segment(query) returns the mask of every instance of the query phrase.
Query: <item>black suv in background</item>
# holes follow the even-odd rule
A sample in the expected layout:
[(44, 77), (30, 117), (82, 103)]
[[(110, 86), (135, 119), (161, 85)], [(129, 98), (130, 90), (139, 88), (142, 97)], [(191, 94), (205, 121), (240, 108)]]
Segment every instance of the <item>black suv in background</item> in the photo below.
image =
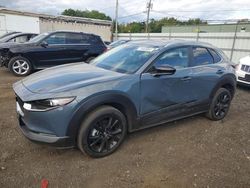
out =
[(0, 49), (0, 65), (8, 67), (11, 72), (18, 76), (25, 76), (29, 74), (34, 70), (38, 69), (42, 69), (53, 66), (69, 63), (83, 61), (88, 62), (105, 51), (106, 47), (100, 37), (96, 35), (79, 32), (59, 31), (54, 32), (41, 34), (35, 37), (28, 42), (21, 44), (15, 44), (3, 46)]

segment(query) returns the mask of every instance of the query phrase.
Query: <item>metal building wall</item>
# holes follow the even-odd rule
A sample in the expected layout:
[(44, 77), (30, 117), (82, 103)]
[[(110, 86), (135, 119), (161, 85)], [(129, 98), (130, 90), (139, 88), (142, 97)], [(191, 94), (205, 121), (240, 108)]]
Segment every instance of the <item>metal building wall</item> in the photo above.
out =
[(250, 32), (233, 32), (205, 33), (194, 33), (190, 32), (192, 33), (149, 33), (151, 34), (143, 33), (122, 33), (118, 34), (118, 39), (128, 39), (132, 40), (143, 39), (162, 39), (168, 40), (177, 39), (188, 40), (206, 42), (210, 43), (219, 48), (223, 50), (228, 57), (235, 63), (236, 63), (240, 60), (239, 59), (248, 55), (250, 55)]
[(39, 27), (39, 18), (37, 17), (27, 16), (21, 15), (17, 15), (4, 13), (0, 13), (0, 34), (3, 34), (9, 32), (16, 31), (23, 32), (38, 33), (40, 32)]
[(66, 30), (83, 32), (95, 34), (100, 35), (104, 42), (105, 41), (111, 41), (112, 34), (111, 29), (112, 26), (110, 25), (104, 25), (89, 23), (83, 23), (69, 22), (58, 20), (46, 19), (40, 18), (40, 33), (53, 31), (60, 30)]

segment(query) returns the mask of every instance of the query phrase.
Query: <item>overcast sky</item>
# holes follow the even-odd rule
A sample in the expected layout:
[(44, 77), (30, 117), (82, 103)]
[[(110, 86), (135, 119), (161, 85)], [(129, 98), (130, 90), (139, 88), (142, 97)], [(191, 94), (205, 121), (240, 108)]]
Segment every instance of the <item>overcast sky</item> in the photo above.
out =
[[(153, 4), (153, 8), (150, 16), (151, 18), (174, 17), (181, 19), (196, 18), (200, 18), (206, 20), (217, 20), (238, 19), (242, 19), (246, 18), (250, 19), (250, 0), (180, 0), (152, 0)], [(15, 9), (33, 12), (45, 13), (50, 14), (56, 15), (61, 13), (65, 9), (71, 8), (76, 9), (87, 10), (98, 10), (104, 12), (110, 16), (114, 18), (115, 8), (115, 0), (45, 0), (0, 0), (0, 5), (10, 8)], [(142, 13), (146, 10), (146, 4), (148, 0), (119, 0), (119, 12), (120, 22), (136, 21), (144, 21), (146, 17), (146, 13)], [(218, 11), (223, 10), (225, 11)]]

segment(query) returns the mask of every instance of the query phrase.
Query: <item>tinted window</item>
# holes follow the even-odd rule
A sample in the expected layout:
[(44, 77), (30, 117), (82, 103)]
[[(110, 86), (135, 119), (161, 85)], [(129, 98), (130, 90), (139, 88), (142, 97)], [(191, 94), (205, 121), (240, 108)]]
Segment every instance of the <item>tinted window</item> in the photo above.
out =
[(184, 47), (182, 48), (178, 48), (171, 50), (168, 51), (163, 54), (156, 60), (155, 65), (156, 66), (163, 65), (167, 65), (176, 68), (184, 68), (188, 66), (189, 57), (188, 54), (188, 47)]
[(45, 41), (49, 44), (64, 44), (66, 43), (65, 38), (66, 40), (66, 33), (55, 33), (57, 34), (53, 34), (48, 37)]
[(89, 43), (94, 44), (98, 44), (103, 43), (100, 37), (96, 36), (89, 36), (88, 39)]
[(206, 48), (196, 47), (197, 48), (193, 48), (193, 52), (194, 58), (193, 66), (197, 66), (202, 65), (212, 64), (213, 62), (213, 58)]
[(213, 57), (214, 61), (214, 63), (217, 63), (221, 61), (221, 57), (217, 54), (215, 50), (209, 49), (209, 50)]
[(67, 44), (77, 44), (84, 43), (83, 36), (82, 34), (74, 33), (67, 33)]

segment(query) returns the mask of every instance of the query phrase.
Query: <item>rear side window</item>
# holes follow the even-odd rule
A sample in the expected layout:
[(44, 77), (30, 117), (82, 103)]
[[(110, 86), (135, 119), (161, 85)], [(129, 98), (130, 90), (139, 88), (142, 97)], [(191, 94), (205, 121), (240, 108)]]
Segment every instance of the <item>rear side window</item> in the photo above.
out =
[(82, 34), (74, 33), (67, 33), (66, 42), (68, 44), (79, 44), (84, 43), (83, 39), (83, 35)]
[(212, 56), (206, 48), (198, 47), (194, 47), (193, 50), (193, 58), (194, 56), (193, 62), (193, 66), (198, 66), (202, 65), (213, 64), (213, 58)]
[(211, 49), (209, 49), (210, 52), (213, 57), (214, 61), (214, 63), (217, 63), (221, 61), (221, 58), (215, 50)]
[(89, 39), (89, 43), (94, 44), (103, 44), (103, 43), (100, 37), (92, 35), (92, 37), (90, 34)]

